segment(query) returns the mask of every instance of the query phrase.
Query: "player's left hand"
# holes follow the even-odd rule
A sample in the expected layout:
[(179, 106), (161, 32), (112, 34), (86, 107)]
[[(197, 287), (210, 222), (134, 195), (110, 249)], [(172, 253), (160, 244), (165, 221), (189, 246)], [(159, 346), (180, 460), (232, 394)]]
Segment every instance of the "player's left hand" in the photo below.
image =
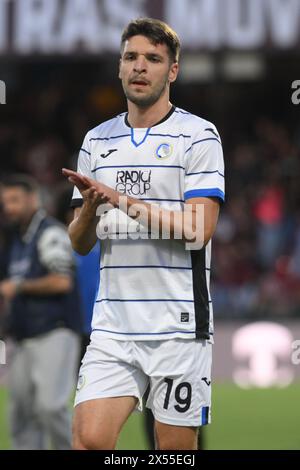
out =
[(84, 191), (90, 188), (94, 188), (100, 197), (100, 203), (111, 203), (114, 207), (118, 207), (119, 197), (119, 193), (112, 188), (103, 184), (103, 183), (97, 181), (86, 176), (82, 175), (75, 171), (63, 168), (62, 172), (68, 179), (72, 183), (78, 188), (80, 192)]

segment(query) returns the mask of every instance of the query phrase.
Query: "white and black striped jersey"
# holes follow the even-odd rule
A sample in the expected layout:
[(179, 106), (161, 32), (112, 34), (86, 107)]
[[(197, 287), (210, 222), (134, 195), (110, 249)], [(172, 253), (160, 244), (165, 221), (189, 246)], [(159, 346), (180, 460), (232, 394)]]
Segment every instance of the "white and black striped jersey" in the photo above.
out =
[[(99, 230), (109, 232), (109, 237), (101, 241), (100, 284), (94, 308), (92, 328), (103, 335), (122, 340), (159, 340), (171, 338), (198, 338), (209, 339), (213, 333), (213, 314), (209, 288), (211, 252), (211, 241), (202, 250), (187, 250), (183, 241), (143, 237), (128, 237), (127, 232), (135, 232), (137, 223), (118, 209), (113, 209), (100, 218)], [(222, 147), (219, 135), (213, 124), (181, 109), (173, 107), (166, 117), (152, 128), (131, 128), (125, 113), (101, 124), (87, 133), (79, 154), (78, 172), (100, 181), (124, 194), (151, 203), (159, 204), (162, 208), (178, 211), (183, 209), (185, 200), (196, 197), (214, 197), (224, 200), (224, 167)], [(80, 206), (83, 199), (75, 187), (72, 202), (73, 207)]]

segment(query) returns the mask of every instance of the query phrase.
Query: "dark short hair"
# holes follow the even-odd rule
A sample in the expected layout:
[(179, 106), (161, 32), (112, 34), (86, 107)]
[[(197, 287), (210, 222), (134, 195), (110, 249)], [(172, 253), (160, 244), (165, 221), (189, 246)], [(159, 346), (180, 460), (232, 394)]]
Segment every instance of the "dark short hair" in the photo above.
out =
[(34, 178), (26, 174), (13, 174), (4, 178), (1, 182), (1, 187), (4, 188), (8, 188), (17, 187), (22, 188), (25, 192), (30, 193), (38, 192), (38, 185)]
[(121, 41), (121, 50), (123, 50), (124, 44), (127, 40), (134, 36), (139, 35), (147, 37), (153, 45), (161, 44), (165, 44), (168, 49), (170, 59), (174, 62), (178, 62), (180, 53), (180, 41), (176, 32), (168, 25), (162, 21), (156, 19), (150, 18), (139, 18), (130, 22), (125, 29), (122, 34)]

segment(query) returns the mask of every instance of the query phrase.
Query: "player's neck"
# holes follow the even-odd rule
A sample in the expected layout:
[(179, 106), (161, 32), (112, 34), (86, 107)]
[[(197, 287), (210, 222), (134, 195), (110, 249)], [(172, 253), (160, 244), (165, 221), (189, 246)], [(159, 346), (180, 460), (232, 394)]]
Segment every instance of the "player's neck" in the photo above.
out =
[(157, 123), (161, 121), (169, 112), (173, 105), (168, 101), (165, 102), (161, 103), (158, 102), (148, 108), (141, 108), (135, 105), (134, 103), (128, 102), (128, 121), (131, 127), (136, 128), (149, 128), (153, 126)]

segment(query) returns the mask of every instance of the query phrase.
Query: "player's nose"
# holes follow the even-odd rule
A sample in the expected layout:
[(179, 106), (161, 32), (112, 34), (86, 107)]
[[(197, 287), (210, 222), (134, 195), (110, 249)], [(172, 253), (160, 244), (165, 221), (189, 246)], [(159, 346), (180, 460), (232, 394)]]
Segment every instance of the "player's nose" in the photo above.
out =
[(144, 57), (142, 56), (138, 56), (135, 62), (134, 66), (134, 70), (139, 73), (146, 71), (146, 61)]

